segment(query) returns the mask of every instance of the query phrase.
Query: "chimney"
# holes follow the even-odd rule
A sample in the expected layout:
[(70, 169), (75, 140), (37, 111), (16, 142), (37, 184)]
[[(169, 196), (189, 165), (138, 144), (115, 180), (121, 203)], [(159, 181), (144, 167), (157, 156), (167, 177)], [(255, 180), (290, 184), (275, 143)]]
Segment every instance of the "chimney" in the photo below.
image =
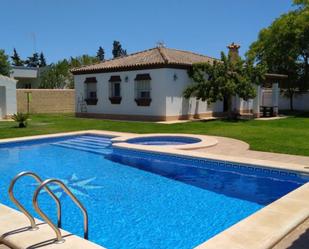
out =
[(239, 56), (239, 51), (238, 51), (240, 47), (240, 45), (236, 44), (233, 42), (228, 46), (227, 47), (229, 50), (229, 54), (231, 58), (232, 61), (235, 61)]

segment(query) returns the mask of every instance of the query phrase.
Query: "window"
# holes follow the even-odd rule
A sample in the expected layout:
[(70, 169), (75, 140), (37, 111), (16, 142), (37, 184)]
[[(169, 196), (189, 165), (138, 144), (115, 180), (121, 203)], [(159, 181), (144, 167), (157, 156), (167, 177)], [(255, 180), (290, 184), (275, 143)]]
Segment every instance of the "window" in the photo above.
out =
[(90, 91), (89, 93), (89, 97), (87, 98), (97, 98), (97, 94), (96, 91)]
[(96, 105), (98, 100), (97, 97), (97, 81), (95, 77), (85, 78), (85, 96), (86, 96), (85, 100), (88, 105)]
[(136, 102), (138, 106), (150, 106), (151, 101), (151, 90), (150, 79), (144, 79), (144, 78), (139, 80), (135, 79), (136, 80), (135, 85), (135, 102)]
[(87, 91), (86, 95), (88, 99), (90, 99), (97, 98), (96, 83), (88, 83), (86, 86), (86, 91)]
[(110, 95), (109, 99), (112, 105), (113, 104), (120, 104), (122, 99), (121, 94), (121, 77), (118, 75), (112, 75), (110, 78), (109, 82), (110, 86)]
[(111, 85), (111, 96), (109, 97), (121, 97), (120, 86), (120, 82), (112, 82), (110, 83)]
[(137, 81), (136, 84), (136, 98), (149, 98), (151, 97), (150, 92), (151, 90), (150, 85), (150, 81), (148, 80), (143, 80), (141, 81)]

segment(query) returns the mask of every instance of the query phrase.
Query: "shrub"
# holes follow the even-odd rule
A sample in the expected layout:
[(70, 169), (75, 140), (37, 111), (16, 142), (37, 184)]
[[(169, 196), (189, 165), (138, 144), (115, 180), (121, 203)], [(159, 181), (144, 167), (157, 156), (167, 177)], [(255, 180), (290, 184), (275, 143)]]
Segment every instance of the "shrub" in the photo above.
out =
[(27, 125), (27, 121), (29, 117), (29, 115), (24, 113), (16, 113), (18, 114), (14, 114), (12, 118), (15, 121), (20, 125), (17, 127), (21, 128), (25, 128)]

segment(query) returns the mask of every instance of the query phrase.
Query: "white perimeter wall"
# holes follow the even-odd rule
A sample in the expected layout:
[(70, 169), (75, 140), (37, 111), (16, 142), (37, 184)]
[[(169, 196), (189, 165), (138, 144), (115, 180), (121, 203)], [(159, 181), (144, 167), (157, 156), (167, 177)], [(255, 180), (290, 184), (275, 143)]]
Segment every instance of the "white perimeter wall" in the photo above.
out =
[[(85, 89), (86, 85), (84, 82), (87, 77), (96, 77), (97, 81), (97, 95), (98, 101), (97, 105), (87, 105), (87, 113), (94, 113), (132, 115), (168, 116), (179, 116), (189, 114), (207, 113), (212, 111), (217, 112), (222, 112), (222, 103), (215, 103), (208, 107), (206, 102), (196, 101), (194, 98), (187, 100), (182, 97), (184, 88), (189, 85), (191, 81), (187, 74), (187, 70), (177, 69), (170, 69), (164, 68), (162, 69), (138, 70), (134, 71), (107, 73), (88, 74), (80, 75), (75, 75), (74, 78), (76, 93), (76, 111), (81, 112), (80, 107), (78, 103), (81, 98), (85, 99)], [(135, 82), (134, 80), (137, 74), (144, 74), (149, 73), (151, 77), (151, 95), (152, 101), (150, 105), (145, 107), (137, 105), (134, 100), (135, 98)], [(121, 85), (121, 91), (122, 99), (121, 104), (111, 104), (109, 98), (109, 80), (112, 75), (118, 75), (122, 78)], [(177, 74), (177, 81), (174, 80), (174, 74)], [(126, 77), (128, 77), (128, 82), (124, 82)]]
[[(309, 109), (309, 92), (308, 92), (304, 94), (299, 94), (295, 95), (293, 103), (294, 107), (295, 110), (306, 111), (308, 111)], [(290, 99), (282, 95), (280, 95), (279, 100), (279, 110), (289, 110), (290, 108)]]

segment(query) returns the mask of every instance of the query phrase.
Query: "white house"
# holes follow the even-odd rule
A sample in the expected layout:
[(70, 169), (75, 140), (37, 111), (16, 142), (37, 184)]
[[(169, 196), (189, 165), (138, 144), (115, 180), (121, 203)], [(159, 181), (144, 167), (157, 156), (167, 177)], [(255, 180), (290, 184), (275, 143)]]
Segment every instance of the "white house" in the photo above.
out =
[(6, 118), (17, 112), (16, 97), (16, 80), (13, 79), (2, 75), (0, 75), (0, 119)]
[[(183, 91), (192, 81), (189, 77), (187, 72), (193, 63), (202, 62), (207, 62), (212, 63), (216, 59), (191, 52), (161, 47), (155, 47), (155, 48), (132, 54), (127, 56), (101, 62), (97, 64), (77, 68), (70, 71), (73, 73), (76, 92), (76, 115), (80, 117), (90, 117), (135, 120), (157, 120), (159, 121), (209, 117), (211, 116), (222, 115), (227, 110), (224, 101), (211, 104), (191, 98), (188, 100), (183, 97)], [(233, 107), (241, 113), (252, 113), (258, 117), (260, 110), (260, 94), (255, 100), (245, 101), (235, 97)], [(238, 52), (239, 46), (233, 44), (229, 47), (231, 52)], [(257, 86), (258, 93), (261, 92)]]

